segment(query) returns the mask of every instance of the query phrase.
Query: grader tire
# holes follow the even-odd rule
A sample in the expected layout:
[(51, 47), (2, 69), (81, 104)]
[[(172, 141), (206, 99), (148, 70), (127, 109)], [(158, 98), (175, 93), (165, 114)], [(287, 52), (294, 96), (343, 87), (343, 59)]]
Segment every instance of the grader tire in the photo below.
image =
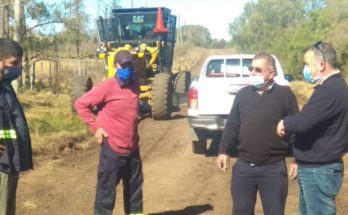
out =
[(170, 117), (171, 113), (172, 103), (171, 105), (172, 99), (172, 84), (170, 79), (170, 75), (166, 73), (160, 73), (155, 76), (153, 83), (152, 90), (152, 99), (151, 104), (152, 114), (152, 118), (156, 120), (164, 119), (168, 119)]
[(190, 90), (189, 89), (191, 82), (191, 73), (188, 71), (185, 71), (178, 73), (175, 79), (174, 84), (174, 88), (176, 93), (186, 93)]
[(75, 101), (85, 93), (90, 90), (93, 86), (93, 82), (91, 77), (87, 75), (78, 75), (73, 78), (71, 95), (72, 103), (72, 110), (75, 111), (74, 105)]

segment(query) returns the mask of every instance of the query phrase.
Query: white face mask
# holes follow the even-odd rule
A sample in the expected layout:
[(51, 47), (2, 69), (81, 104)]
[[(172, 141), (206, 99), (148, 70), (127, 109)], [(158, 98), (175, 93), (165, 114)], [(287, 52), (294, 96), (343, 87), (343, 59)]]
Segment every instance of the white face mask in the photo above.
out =
[(254, 75), (249, 77), (249, 85), (253, 86), (256, 90), (260, 90), (261, 89), (265, 86), (267, 82), (265, 81), (263, 76), (261, 75)]

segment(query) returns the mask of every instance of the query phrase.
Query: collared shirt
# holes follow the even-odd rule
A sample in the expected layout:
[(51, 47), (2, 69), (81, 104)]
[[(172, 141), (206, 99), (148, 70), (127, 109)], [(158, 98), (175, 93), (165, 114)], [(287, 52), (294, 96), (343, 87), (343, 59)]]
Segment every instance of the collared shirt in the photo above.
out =
[[(116, 78), (112, 78), (105, 81), (82, 96), (75, 102), (75, 107), (81, 119), (88, 125), (90, 130), (94, 134), (101, 127), (108, 135), (108, 140), (111, 148), (122, 154), (128, 154), (134, 151), (138, 148), (138, 143), (139, 139), (138, 132), (138, 111), (139, 105), (138, 101), (139, 91), (139, 85), (137, 81), (134, 81), (129, 85), (122, 87), (119, 84)], [(91, 111), (91, 107), (98, 107), (99, 111), (96, 118)]]
[(261, 95), (265, 92), (272, 89), (275, 83), (273, 80), (273, 83), (264, 90), (257, 90), (255, 91)]
[(337, 69), (336, 71), (324, 77), (316, 84), (315, 84), (314, 88), (315, 87), (319, 85), (322, 85), (323, 83), (324, 82), (332, 76), (340, 73), (339, 69), (338, 71)]

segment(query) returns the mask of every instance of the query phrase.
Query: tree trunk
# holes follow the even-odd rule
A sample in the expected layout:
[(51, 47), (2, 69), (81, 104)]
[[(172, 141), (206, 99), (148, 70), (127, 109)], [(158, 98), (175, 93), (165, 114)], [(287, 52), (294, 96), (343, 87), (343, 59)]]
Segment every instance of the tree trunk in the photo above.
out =
[(9, 9), (8, 5), (5, 5), (5, 2), (1, 1), (0, 4), (4, 4), (0, 9), (0, 37), (9, 37)]

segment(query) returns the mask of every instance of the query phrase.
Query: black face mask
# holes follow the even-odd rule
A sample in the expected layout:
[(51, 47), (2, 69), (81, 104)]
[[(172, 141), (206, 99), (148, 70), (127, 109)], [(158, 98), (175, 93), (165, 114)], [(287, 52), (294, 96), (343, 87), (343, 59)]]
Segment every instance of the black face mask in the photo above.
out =
[(21, 75), (22, 71), (22, 67), (5, 67), (3, 75), (3, 80), (6, 81), (10, 81), (10, 82), (16, 79)]

